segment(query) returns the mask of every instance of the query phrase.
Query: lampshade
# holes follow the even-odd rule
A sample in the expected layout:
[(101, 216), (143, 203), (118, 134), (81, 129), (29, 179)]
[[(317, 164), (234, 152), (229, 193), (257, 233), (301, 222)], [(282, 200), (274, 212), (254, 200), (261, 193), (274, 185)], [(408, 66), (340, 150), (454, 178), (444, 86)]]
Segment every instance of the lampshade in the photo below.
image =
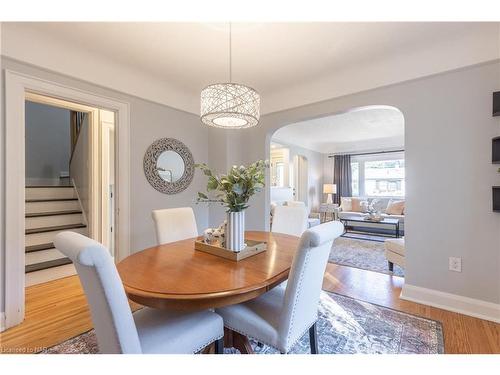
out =
[(260, 95), (253, 89), (244, 85), (232, 83), (212, 84), (201, 91), (201, 120), (204, 124), (215, 127), (237, 129), (251, 127), (258, 124), (260, 116)]
[(323, 193), (326, 194), (335, 194), (337, 193), (337, 189), (336, 184), (324, 184), (323, 187)]

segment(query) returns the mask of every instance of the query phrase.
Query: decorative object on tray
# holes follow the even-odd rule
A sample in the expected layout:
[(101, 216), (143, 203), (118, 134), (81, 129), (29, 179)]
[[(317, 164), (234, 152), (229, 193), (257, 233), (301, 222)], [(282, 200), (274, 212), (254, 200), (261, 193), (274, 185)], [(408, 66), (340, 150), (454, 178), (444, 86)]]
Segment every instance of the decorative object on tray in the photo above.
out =
[(210, 244), (214, 242), (214, 241), (218, 241), (221, 245), (221, 246), (225, 247), (225, 234), (227, 223), (227, 221), (225, 221), (217, 228), (210, 228), (206, 229), (203, 233), (203, 240), (206, 244)]
[(208, 178), (207, 187), (207, 192), (215, 194), (213, 199), (204, 193), (198, 192), (198, 202), (216, 202), (224, 205), (227, 209), (227, 224), (225, 230), (225, 245), (226, 249), (238, 252), (245, 248), (244, 238), (245, 226), (245, 209), (249, 207), (248, 202), (253, 195), (261, 191), (265, 185), (265, 169), (268, 165), (266, 161), (260, 160), (247, 166), (233, 166), (226, 175), (217, 175), (205, 164), (197, 164), (196, 167), (200, 168)]
[(379, 222), (384, 220), (384, 218), (379, 210), (374, 212), (369, 212), (364, 218), (365, 220), (370, 221)]
[(227, 259), (234, 261), (239, 261), (254, 255), (256, 255), (267, 250), (267, 243), (262, 241), (246, 240), (245, 245), (243, 249), (239, 251), (228, 251), (225, 246), (223, 246), (220, 240), (214, 240), (208, 244), (204, 239), (199, 239), (195, 241), (195, 250), (202, 251), (214, 255)]

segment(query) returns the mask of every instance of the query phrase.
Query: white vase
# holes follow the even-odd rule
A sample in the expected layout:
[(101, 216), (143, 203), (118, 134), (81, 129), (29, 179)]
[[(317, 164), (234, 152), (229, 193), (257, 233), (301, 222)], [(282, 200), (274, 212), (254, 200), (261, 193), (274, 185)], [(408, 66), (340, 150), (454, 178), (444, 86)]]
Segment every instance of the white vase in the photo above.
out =
[(245, 246), (244, 240), (245, 224), (245, 211), (238, 212), (227, 212), (227, 226), (225, 236), (226, 245), (226, 249), (236, 252), (243, 250)]

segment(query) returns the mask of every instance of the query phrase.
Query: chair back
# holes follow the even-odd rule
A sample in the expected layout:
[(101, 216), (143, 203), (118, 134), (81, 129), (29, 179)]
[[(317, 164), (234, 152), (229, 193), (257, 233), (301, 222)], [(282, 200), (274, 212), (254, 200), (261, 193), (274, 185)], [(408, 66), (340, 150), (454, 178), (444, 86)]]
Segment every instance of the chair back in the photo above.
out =
[(301, 201), (287, 201), (286, 204), (287, 206), (294, 207), (306, 207), (306, 206), (305, 202)]
[(319, 225), (307, 230), (302, 234), (298, 248), (293, 260), (286, 288), (283, 309), (278, 333), (280, 345), (288, 350), (304, 333), (317, 319), (318, 305), (322, 288), (324, 274), (334, 239), (340, 236), (344, 230), (344, 225), (337, 220)]
[(198, 237), (197, 227), (194, 213), (192, 207), (180, 207), (182, 208), (177, 208), (154, 210), (152, 211), (152, 215), (155, 225), (158, 245), (174, 242), (190, 238)]
[(300, 237), (305, 230), (306, 230), (308, 225), (307, 221), (308, 217), (307, 211), (305, 207), (295, 206), (277, 206), (274, 211), (272, 225), (272, 233), (282, 233)]
[(55, 237), (54, 244), (57, 249), (71, 259), (76, 269), (90, 306), (91, 314), (100, 352), (108, 354), (123, 353), (129, 354), (142, 352), (137, 330), (123, 285), (113, 260), (108, 250), (101, 244), (80, 234), (72, 232), (62, 232)]

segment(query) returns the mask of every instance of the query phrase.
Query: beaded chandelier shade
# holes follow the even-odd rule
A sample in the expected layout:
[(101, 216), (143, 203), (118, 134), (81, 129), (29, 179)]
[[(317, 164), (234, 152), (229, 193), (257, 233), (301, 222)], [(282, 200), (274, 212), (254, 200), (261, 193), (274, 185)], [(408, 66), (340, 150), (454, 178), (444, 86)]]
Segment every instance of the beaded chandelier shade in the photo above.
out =
[(229, 26), (229, 83), (221, 83), (209, 85), (201, 91), (201, 107), (200, 116), (202, 123), (214, 127), (230, 129), (238, 129), (251, 127), (258, 124), (260, 116), (260, 96), (255, 90), (242, 84), (232, 83), (231, 23)]
[(254, 89), (240, 84), (230, 83), (222, 83), (220, 84), (214, 84), (207, 87), (201, 92), (201, 121), (207, 125), (216, 127), (237, 129), (251, 127), (258, 124), (260, 116), (260, 96)]

